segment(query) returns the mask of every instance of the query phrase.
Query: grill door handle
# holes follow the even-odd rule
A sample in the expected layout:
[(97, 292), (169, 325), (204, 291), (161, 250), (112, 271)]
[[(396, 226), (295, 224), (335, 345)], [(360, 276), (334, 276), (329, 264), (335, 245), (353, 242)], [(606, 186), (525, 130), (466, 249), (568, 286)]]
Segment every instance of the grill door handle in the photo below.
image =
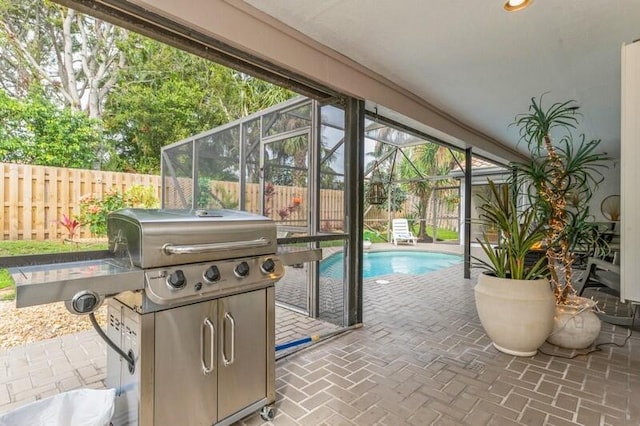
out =
[(162, 248), (163, 252), (170, 255), (173, 254), (179, 255), (184, 254), (201, 254), (222, 251), (238, 249), (258, 248), (267, 246), (271, 244), (271, 240), (263, 238), (259, 238), (254, 240), (232, 242), (210, 243), (187, 245), (176, 245), (169, 243), (165, 244)]
[[(213, 372), (214, 368), (214, 355), (215, 333), (215, 329), (213, 324), (209, 318), (205, 318), (201, 326), (201, 363), (202, 369), (205, 375)], [(204, 344), (205, 338), (206, 328), (209, 328), (210, 336), (210, 347), (209, 366), (206, 365), (205, 356), (205, 349)]]
[(232, 315), (228, 311), (224, 315), (224, 320), (230, 322), (231, 334), (231, 345), (230, 356), (231, 357), (227, 358), (225, 349), (226, 343), (226, 329), (227, 328), (223, 327), (222, 350), (222, 354), (224, 366), (228, 366), (232, 364), (235, 360), (235, 321)]

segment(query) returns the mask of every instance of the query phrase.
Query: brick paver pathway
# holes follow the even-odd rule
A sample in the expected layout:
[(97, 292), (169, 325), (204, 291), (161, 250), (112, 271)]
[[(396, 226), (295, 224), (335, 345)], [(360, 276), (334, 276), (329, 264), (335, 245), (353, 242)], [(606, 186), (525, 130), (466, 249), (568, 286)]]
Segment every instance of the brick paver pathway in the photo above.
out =
[[(423, 276), (399, 275), (384, 277), (389, 283), (367, 280), (364, 285), (364, 327), (316, 345), (277, 362), (277, 414), (273, 423), (277, 425), (526, 425), (640, 425), (640, 333), (634, 334), (623, 348), (606, 346), (599, 352), (569, 360), (559, 357), (574, 353), (545, 344), (542, 349), (557, 356), (540, 354), (530, 358), (513, 357), (496, 351), (480, 326), (474, 305), (473, 290), (475, 279), (462, 280), (462, 265)], [(16, 406), (63, 391), (83, 387), (102, 387), (106, 365), (105, 347), (94, 332), (90, 331), (0, 352), (0, 412), (6, 412)], [(279, 341), (287, 341), (302, 335), (321, 333), (336, 327), (277, 309)], [(628, 329), (603, 323), (598, 342), (623, 342)], [(241, 423), (247, 425), (264, 424), (258, 415), (251, 415)], [(300, 320), (301, 327), (292, 326)]]

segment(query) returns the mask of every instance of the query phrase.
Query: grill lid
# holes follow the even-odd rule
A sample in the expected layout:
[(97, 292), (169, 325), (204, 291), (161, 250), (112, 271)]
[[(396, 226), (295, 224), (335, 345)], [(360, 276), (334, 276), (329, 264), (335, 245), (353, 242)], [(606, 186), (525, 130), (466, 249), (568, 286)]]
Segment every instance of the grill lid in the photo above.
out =
[(275, 222), (268, 218), (246, 212), (231, 210), (180, 210), (158, 209), (124, 209), (109, 214), (107, 220), (109, 248), (115, 254), (126, 252), (130, 258), (131, 264), (143, 268), (148, 268), (233, 258), (274, 254), (277, 250), (277, 234)]

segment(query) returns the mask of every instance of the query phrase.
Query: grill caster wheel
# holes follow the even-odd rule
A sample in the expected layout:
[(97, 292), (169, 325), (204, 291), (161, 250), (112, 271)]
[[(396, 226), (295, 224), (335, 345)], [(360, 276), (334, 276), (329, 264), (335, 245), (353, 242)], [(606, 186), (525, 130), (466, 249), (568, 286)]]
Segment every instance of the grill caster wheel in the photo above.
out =
[(265, 421), (271, 421), (274, 419), (275, 415), (275, 407), (272, 405), (268, 405), (263, 407), (260, 411), (260, 414), (261, 418)]

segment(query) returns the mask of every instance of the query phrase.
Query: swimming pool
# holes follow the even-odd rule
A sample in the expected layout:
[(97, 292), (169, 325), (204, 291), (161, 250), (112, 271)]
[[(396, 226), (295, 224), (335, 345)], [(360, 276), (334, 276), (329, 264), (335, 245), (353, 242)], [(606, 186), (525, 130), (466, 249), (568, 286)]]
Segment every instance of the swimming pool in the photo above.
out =
[[(412, 251), (379, 251), (375, 252), (365, 252), (363, 256), (363, 278), (370, 278), (392, 274), (409, 274), (420, 275), (458, 264), (463, 262), (463, 257), (459, 255), (432, 252)], [(343, 254), (341, 251), (330, 256), (320, 262), (320, 276), (329, 278), (340, 279), (343, 277)]]

